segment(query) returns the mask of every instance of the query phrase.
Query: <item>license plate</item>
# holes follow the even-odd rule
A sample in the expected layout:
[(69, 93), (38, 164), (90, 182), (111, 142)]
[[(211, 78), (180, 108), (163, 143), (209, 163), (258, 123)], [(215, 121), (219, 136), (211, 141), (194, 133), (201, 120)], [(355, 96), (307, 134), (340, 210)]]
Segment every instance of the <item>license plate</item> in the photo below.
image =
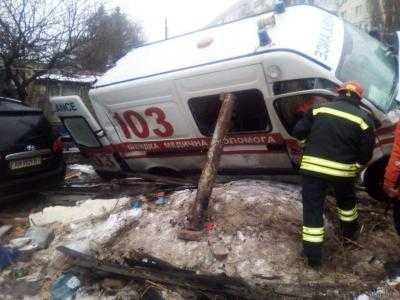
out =
[(36, 157), (34, 158), (33, 158), (18, 160), (11, 161), (9, 162), (11, 171), (12, 170), (16, 170), (20, 169), (33, 167), (36, 166), (41, 165), (42, 161), (41, 157)]

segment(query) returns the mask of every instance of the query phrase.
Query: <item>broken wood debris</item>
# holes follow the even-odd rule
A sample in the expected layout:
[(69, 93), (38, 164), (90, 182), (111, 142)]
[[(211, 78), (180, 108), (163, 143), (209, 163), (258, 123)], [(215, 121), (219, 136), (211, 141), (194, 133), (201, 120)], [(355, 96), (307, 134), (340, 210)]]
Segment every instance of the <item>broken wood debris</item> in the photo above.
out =
[(187, 178), (184, 179), (176, 177), (170, 176), (164, 176), (148, 174), (137, 173), (136, 172), (135, 177), (130, 177), (119, 179), (118, 178), (117, 183), (123, 185), (127, 185), (136, 184), (136, 183), (141, 181), (150, 182), (169, 185), (189, 186), (193, 186), (195, 185), (195, 181), (191, 179)]
[(74, 178), (78, 178), (83, 174), (79, 171), (75, 171), (67, 173), (64, 179), (66, 180), (70, 180)]
[(204, 216), (209, 204), (209, 200), (216, 177), (224, 144), (224, 138), (230, 129), (232, 116), (236, 97), (232, 93), (221, 94), (221, 101), (222, 103), (209, 149), (207, 155), (207, 160), (202, 172), (198, 185), (198, 188), (195, 200), (190, 210), (189, 217), (189, 224), (188, 229), (193, 230), (202, 230), (204, 223)]
[(166, 270), (162, 270), (151, 267), (140, 266), (132, 267), (127, 267), (120, 265), (101, 261), (89, 255), (83, 254), (77, 251), (61, 246), (56, 249), (71, 259), (74, 265), (89, 269), (94, 272), (99, 272), (107, 274), (111, 276), (121, 276), (131, 278), (138, 280), (145, 280), (189, 289), (202, 291), (222, 295), (226, 295), (246, 298), (247, 299), (260, 299), (260, 295), (256, 295), (255, 289), (246, 284), (243, 280), (235, 278), (226, 277), (225, 275), (200, 275), (176, 268)]

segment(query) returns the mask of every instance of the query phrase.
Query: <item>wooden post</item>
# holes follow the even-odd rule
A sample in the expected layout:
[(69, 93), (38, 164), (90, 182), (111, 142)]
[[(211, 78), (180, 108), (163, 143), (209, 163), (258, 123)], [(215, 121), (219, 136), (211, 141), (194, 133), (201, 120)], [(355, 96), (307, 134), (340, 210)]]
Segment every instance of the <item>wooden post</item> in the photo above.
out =
[(232, 114), (236, 97), (232, 94), (221, 94), (221, 101), (222, 103), (207, 156), (207, 161), (204, 167), (198, 184), (198, 188), (195, 200), (190, 210), (189, 221), (189, 228), (187, 229), (198, 231), (203, 229), (205, 212), (208, 207), (211, 194), (217, 173), (224, 144), (224, 138), (230, 129)]

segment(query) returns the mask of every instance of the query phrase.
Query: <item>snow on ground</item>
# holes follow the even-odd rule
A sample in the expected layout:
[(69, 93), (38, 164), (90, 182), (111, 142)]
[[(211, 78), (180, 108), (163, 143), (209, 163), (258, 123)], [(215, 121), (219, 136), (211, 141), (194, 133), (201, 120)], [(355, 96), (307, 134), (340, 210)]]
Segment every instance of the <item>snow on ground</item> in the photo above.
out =
[[(199, 242), (188, 242), (177, 239), (176, 235), (195, 196), (195, 191), (185, 190), (172, 194), (168, 205), (154, 211), (145, 211), (137, 226), (118, 244), (113, 248), (117, 249), (142, 249), (146, 252), (179, 267), (207, 273), (224, 273), (230, 276), (241, 277), (251, 281), (259, 277), (280, 277), (285, 281), (290, 281), (299, 263), (300, 244), (298, 240), (298, 231), (301, 221), (301, 212), (300, 193), (298, 187), (266, 182), (248, 181), (238, 181), (214, 189), (210, 211), (210, 222), (216, 225), (216, 229), (205, 235), (204, 239)], [(220, 243), (229, 249), (227, 260), (219, 261), (212, 256), (209, 244)], [(280, 222), (281, 217), (285, 222)]]
[(128, 204), (130, 198), (123, 198), (119, 199), (110, 199), (104, 200), (98, 199), (94, 200), (90, 199), (82, 202), (78, 202), (76, 206), (71, 207), (59, 206), (52, 206), (46, 208), (40, 212), (30, 215), (30, 222), (35, 225), (40, 226), (56, 223), (67, 224), (80, 221), (86, 221), (90, 219), (97, 218), (116, 209), (120, 209)]
[[(205, 231), (201, 241), (182, 241), (177, 238), (177, 232), (184, 227), (189, 209), (195, 198), (196, 190), (185, 190), (174, 192), (168, 195), (168, 202), (164, 205), (156, 205), (151, 195), (140, 197), (143, 201), (141, 212), (131, 209), (129, 197), (107, 200), (94, 199), (83, 201), (72, 207), (48, 207), (40, 212), (29, 216), (33, 223), (55, 229), (55, 238), (49, 248), (33, 254), (30, 274), (38, 274), (40, 282), (50, 282), (68, 267), (68, 261), (55, 249), (62, 245), (125, 265), (132, 251), (144, 252), (178, 267), (206, 274), (211, 273), (243, 278), (247, 283), (258, 286), (287, 285), (292, 291), (294, 286), (332, 286), (341, 290), (370, 291), (382, 282), (381, 286), (385, 286), (384, 280), (386, 275), (383, 266), (384, 262), (398, 259), (400, 252), (400, 242), (387, 217), (383, 215), (360, 212), (363, 229), (361, 236), (355, 245), (345, 248), (338, 242), (337, 223), (329, 198), (325, 215), (327, 238), (324, 247), (324, 267), (319, 271), (310, 270), (305, 264), (301, 254), (301, 237), (302, 211), (300, 188), (296, 185), (286, 184), (265, 180), (240, 180), (216, 186), (213, 191), (207, 216), (207, 223), (215, 227)], [(217, 245), (226, 252), (221, 257), (217, 257), (215, 250)]]
[(69, 170), (78, 171), (87, 174), (92, 175), (96, 174), (95, 170), (94, 170), (93, 166), (89, 165), (77, 164), (72, 164), (74, 165), (69, 165), (68, 168)]

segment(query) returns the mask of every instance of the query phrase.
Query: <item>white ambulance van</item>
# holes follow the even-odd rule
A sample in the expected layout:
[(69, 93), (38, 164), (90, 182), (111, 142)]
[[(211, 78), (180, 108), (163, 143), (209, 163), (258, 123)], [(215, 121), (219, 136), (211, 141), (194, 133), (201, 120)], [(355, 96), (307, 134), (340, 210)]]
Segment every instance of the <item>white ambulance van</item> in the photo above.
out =
[(378, 198), (382, 174), (393, 139), (393, 131), (400, 106), (398, 91), (398, 65), (396, 57), (378, 41), (332, 14), (312, 6), (300, 5), (287, 8), (283, 11), (264, 14), (143, 46), (132, 50), (98, 80), (90, 92), (90, 99), (95, 113), (93, 117), (78, 96), (55, 97), (51, 99), (54, 111), (60, 118), (83, 153), (91, 159), (97, 171), (103, 175), (116, 175), (122, 172), (184, 173), (201, 170), (220, 107), (219, 94), (234, 93), (237, 97), (233, 126), (226, 140), (219, 173), (285, 173), (296, 172), (301, 151), (298, 141), (290, 134), (301, 115), (299, 108), (311, 98), (330, 102), (339, 84), (347, 80), (356, 80), (365, 87), (364, 107), (374, 116), (377, 127), (377, 140), (373, 159), (364, 172), (363, 180), (370, 194)]

